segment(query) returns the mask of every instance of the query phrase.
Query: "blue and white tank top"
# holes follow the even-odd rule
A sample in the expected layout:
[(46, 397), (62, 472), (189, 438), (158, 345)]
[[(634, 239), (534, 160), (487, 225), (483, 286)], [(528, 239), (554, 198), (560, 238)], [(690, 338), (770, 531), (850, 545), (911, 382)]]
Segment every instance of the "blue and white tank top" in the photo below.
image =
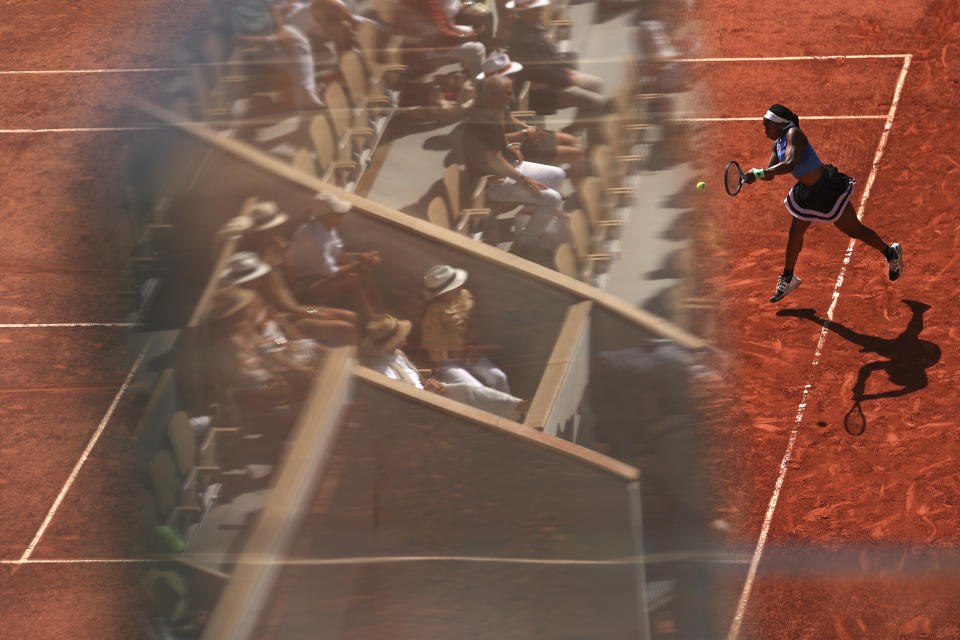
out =
[[(792, 175), (798, 179), (819, 167), (823, 164), (818, 155), (808, 140), (806, 146), (800, 150)], [(797, 125), (789, 122), (784, 128), (782, 136), (776, 140), (776, 151), (779, 162), (783, 162), (785, 157), (785, 152), (787, 145), (786, 137), (788, 131)]]

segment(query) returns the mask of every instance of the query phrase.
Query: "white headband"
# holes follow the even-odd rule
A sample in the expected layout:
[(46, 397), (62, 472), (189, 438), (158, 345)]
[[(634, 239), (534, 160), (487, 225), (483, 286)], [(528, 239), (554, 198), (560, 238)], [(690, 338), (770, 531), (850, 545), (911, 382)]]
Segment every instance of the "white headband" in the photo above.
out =
[(786, 124), (792, 121), (790, 121), (775, 114), (771, 111), (768, 110), (764, 115), (764, 119), (767, 119), (779, 124)]

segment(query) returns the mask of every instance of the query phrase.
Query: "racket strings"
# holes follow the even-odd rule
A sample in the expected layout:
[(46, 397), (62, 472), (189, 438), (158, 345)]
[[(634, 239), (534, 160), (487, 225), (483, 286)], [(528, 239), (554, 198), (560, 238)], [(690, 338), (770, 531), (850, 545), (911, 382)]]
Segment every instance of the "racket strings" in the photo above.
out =
[(741, 185), (741, 172), (738, 164), (731, 162), (725, 167), (725, 186), (728, 193), (733, 194), (737, 192)]

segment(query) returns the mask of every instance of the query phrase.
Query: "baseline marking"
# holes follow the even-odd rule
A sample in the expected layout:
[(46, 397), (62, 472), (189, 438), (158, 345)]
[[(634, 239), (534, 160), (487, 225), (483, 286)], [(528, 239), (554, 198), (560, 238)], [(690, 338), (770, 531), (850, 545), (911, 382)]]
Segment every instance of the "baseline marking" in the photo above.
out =
[[(733, 122), (760, 121), (763, 116), (746, 116), (742, 117), (680, 117), (670, 118), (670, 120), (678, 122)], [(818, 116), (798, 116), (804, 120), (861, 120), (884, 119), (888, 117), (886, 114), (869, 114), (867, 115), (844, 115), (828, 116), (824, 115)]]
[[(798, 435), (812, 384), (807, 382), (803, 390), (795, 421), (791, 431), (786, 450), (780, 464), (780, 471), (766, 511), (757, 545), (750, 564), (747, 576), (728, 635), (726, 640), (737, 640), (760, 560), (763, 553), (773, 517)], [(908, 70), (913, 56), (908, 54), (904, 60), (885, 125), (873, 161), (872, 166), (857, 213), (858, 219), (862, 218), (884, 152)], [(815, 368), (819, 365), (823, 346), (839, 296), (846, 270), (852, 255), (855, 241), (850, 239), (832, 296), (831, 303), (826, 314), (825, 323), (821, 330), (811, 366)]]
[(903, 59), (912, 58), (912, 54), (853, 54), (849, 55), (824, 55), (757, 57), (727, 57), (705, 58), (680, 58), (675, 60), (676, 62), (693, 63), (714, 63), (737, 62), (762, 62), (795, 61), (839, 60), (872, 59)]
[(148, 338), (145, 344), (98, 426), (72, 470), (37, 532), (17, 563), (22, 564), (29, 559), (53, 518), (63, 500), (99, 439), (123, 396), (144, 359), (152, 340)]

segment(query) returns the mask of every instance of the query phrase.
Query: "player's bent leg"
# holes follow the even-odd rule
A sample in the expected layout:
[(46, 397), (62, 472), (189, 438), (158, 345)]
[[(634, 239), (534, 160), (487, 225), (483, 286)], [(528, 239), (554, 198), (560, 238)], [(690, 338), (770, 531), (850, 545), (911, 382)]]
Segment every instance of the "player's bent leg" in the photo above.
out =
[(835, 226), (849, 236), (862, 241), (881, 252), (887, 261), (888, 269), (888, 276), (891, 281), (897, 280), (901, 275), (903, 268), (903, 252), (900, 243), (894, 243), (888, 246), (879, 236), (876, 232), (862, 224), (857, 217), (852, 205), (848, 203), (840, 217), (835, 221)]

